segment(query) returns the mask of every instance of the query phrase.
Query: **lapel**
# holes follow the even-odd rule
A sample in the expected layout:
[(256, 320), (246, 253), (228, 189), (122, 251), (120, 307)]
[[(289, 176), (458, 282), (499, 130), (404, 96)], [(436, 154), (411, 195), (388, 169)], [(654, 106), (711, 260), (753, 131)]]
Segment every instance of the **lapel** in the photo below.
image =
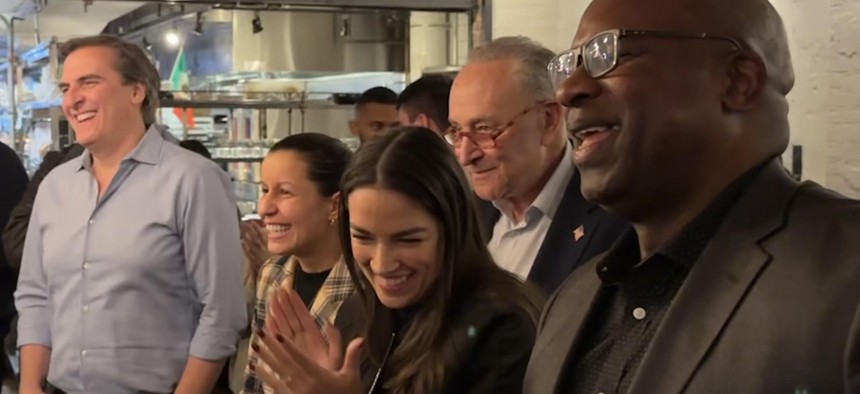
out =
[[(567, 186), (565, 193), (557, 209), (552, 222), (542, 243), (528, 278), (549, 294), (553, 292), (570, 273), (578, 266), (582, 264), (581, 258), (597, 228), (599, 224), (599, 216), (591, 214), (598, 206), (585, 200), (580, 191), (580, 172), (576, 169)], [(578, 241), (574, 237), (574, 232), (581, 225), (583, 229), (583, 235)]]
[(326, 278), (310, 306), (309, 310), (319, 326), (323, 327), (326, 322), (333, 324), (341, 305), (354, 291), (354, 286), (345, 263), (342, 256), (333, 267), (329, 274)]
[(474, 197), (477, 202), (478, 207), (480, 211), (482, 228), (485, 244), (489, 243), (492, 237), (494, 226), (501, 216), (501, 212), (493, 206), (491, 202), (480, 199), (476, 194)]
[[(538, 380), (531, 382), (526, 381), (527, 392), (538, 393), (555, 393), (565, 371), (569, 357), (575, 353), (575, 345), (581, 336), (585, 322), (593, 309), (595, 302), (598, 298), (601, 282), (596, 272), (597, 262), (603, 259), (605, 254), (592, 260), (571, 276), (553, 297), (558, 303), (571, 301), (572, 305), (551, 305), (555, 312), (552, 316), (553, 321), (545, 314), (533, 355), (532, 365), (528, 369), (540, 371)], [(572, 308), (573, 305), (582, 305), (587, 307)], [(549, 310), (550, 303), (555, 304), (552, 299), (545, 310)]]
[(787, 174), (778, 161), (773, 160), (763, 169), (731, 211), (692, 269), (669, 309), (654, 338), (631, 385), (630, 394), (663, 393), (682, 393), (688, 384), (761, 271), (770, 263), (771, 257), (759, 244), (784, 226), (785, 214), (799, 185)]

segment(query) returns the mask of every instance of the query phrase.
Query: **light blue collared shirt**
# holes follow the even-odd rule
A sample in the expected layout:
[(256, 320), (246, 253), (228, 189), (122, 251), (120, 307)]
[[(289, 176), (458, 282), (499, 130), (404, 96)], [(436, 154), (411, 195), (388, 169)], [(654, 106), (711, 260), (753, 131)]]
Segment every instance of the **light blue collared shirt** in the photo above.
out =
[(18, 345), (37, 344), (51, 348), (48, 382), (69, 393), (101, 393), (174, 392), (189, 356), (217, 361), (233, 355), (240, 333), (247, 324), (242, 281), (242, 255), (236, 207), (227, 175), (212, 161), (165, 140), (156, 126), (150, 128), (137, 146), (121, 163), (120, 168), (102, 197), (98, 198), (98, 185), (91, 171), (92, 156), (86, 150), (80, 160), (73, 160), (55, 168), (40, 185), (27, 234), (15, 303), (19, 312)]

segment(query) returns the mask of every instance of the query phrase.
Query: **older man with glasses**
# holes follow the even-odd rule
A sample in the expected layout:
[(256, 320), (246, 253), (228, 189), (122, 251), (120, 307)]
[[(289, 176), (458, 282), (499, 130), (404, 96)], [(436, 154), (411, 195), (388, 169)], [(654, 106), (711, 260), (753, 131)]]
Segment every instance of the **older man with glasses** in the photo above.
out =
[(594, 0), (584, 14), (571, 49), (549, 63), (560, 103), (568, 108), (569, 129), (575, 139), (574, 160), (581, 173), (584, 197), (631, 221), (633, 227), (607, 253), (577, 270), (556, 292), (544, 312), (524, 385), (525, 394), (592, 393), (860, 393), (860, 203), (810, 182), (797, 183), (778, 160), (789, 140), (787, 95), (795, 82), (784, 27), (775, 9), (767, 0)]
[(453, 147), (458, 158), (470, 177), (475, 192), (481, 200), (489, 248), (496, 262), (505, 269), (539, 287), (548, 295), (577, 267), (608, 248), (627, 226), (626, 222), (609, 215), (594, 204), (584, 200), (580, 192), (580, 177), (571, 160), (572, 145), (565, 133), (564, 109), (554, 98), (554, 91), (545, 68), (555, 53), (524, 37), (502, 37), (473, 50), (468, 61), (456, 78), (451, 89), (449, 115), (452, 124), (444, 136)]

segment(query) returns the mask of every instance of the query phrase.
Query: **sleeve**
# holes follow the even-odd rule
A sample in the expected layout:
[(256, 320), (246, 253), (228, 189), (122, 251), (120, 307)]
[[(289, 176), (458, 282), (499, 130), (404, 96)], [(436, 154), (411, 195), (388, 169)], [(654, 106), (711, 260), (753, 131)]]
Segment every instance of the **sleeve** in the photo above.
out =
[(15, 298), (15, 305), (18, 311), (18, 347), (29, 344), (38, 344), (51, 348), (50, 316), (48, 284), (44, 271), (42, 257), (42, 239), (37, 209), (35, 209), (30, 219), (23, 250), (23, 256)]
[(456, 392), (475, 394), (510, 394), (523, 392), (523, 382), (536, 335), (534, 324), (524, 316), (512, 314), (504, 316), (485, 326), (483, 335), (476, 332), (469, 332), (468, 335), (480, 336), (472, 351), (472, 355), (458, 373)]
[(193, 177), (184, 181), (190, 185), (186, 189), (187, 195), (183, 196), (184, 204), (181, 221), (181, 233), (187, 270), (202, 309), (197, 328), (190, 345), (190, 355), (204, 360), (219, 360), (228, 358), (235, 353), (237, 343), (247, 324), (246, 309), (242, 276), (242, 251), (240, 242), (239, 225), (235, 212), (236, 206), (227, 179), (218, 168), (212, 165)]

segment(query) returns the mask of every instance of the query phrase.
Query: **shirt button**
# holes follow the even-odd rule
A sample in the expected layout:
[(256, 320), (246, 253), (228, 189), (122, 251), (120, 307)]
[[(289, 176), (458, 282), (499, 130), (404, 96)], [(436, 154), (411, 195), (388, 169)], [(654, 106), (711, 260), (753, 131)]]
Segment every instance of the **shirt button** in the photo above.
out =
[(88, 310), (89, 309), (87, 305), (85, 305), (86, 306), (83, 306), (82, 310), (84, 311), (82, 312), (87, 312)]
[(90, 225), (94, 224), (95, 220), (94, 222), (94, 219), (90, 219), (88, 222)]
[(89, 263), (83, 263), (83, 269), (88, 269), (89, 267)]
[(633, 317), (637, 320), (641, 320), (645, 318), (646, 316), (646, 311), (644, 308), (638, 307), (633, 310)]
[(81, 352), (81, 356), (86, 356), (87, 352), (86, 350), (82, 350)]

